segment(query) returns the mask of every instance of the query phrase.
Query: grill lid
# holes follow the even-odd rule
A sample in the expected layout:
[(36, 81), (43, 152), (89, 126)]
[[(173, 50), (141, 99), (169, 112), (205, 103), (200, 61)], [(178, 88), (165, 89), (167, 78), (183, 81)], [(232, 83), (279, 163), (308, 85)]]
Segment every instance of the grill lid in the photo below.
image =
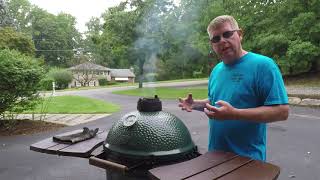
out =
[[(137, 108), (139, 109), (139, 102), (149, 105), (145, 107), (156, 107), (159, 111), (154, 111), (153, 108), (151, 112), (145, 111), (144, 107), (141, 111), (136, 111), (128, 113), (122, 117), (119, 121), (115, 122), (113, 126), (110, 130), (104, 144), (104, 148), (110, 152), (118, 153), (118, 154), (130, 156), (130, 157), (143, 158), (172, 156), (190, 153), (192, 153), (197, 149), (193, 142), (190, 134), (187, 128), (181, 120), (175, 116), (167, 112), (161, 111), (161, 102), (157, 97), (150, 100), (157, 103), (157, 105), (152, 104), (148, 99), (139, 99)], [(160, 103), (160, 111), (159, 109), (159, 101)]]

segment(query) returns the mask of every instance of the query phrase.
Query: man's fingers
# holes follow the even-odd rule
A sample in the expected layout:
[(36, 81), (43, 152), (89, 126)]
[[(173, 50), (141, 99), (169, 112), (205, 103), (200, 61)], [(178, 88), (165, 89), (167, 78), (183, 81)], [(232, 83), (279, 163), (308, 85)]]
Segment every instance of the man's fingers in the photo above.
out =
[(220, 100), (215, 103), (216, 104), (220, 106), (229, 106), (229, 103), (228, 103), (224, 101)]
[(211, 105), (208, 103), (206, 103), (206, 106), (207, 110), (214, 112), (220, 111), (218, 110), (220, 109), (216, 107)]
[(210, 118), (214, 119), (214, 115), (215, 113), (211, 111), (206, 108), (204, 108), (204, 111), (206, 115)]

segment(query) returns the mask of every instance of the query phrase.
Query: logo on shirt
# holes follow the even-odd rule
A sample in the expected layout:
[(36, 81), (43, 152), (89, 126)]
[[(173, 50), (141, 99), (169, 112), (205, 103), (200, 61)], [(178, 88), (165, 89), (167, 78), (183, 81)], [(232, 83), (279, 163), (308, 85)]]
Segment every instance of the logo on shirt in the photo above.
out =
[(242, 81), (244, 75), (239, 73), (233, 73), (231, 78), (232, 82), (234, 82), (238, 83)]

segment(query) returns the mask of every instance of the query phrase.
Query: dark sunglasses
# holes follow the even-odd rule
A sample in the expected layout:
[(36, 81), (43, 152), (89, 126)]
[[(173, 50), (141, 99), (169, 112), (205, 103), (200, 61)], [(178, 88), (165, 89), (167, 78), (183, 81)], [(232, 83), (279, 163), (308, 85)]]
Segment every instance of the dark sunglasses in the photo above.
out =
[[(233, 30), (231, 31), (224, 31), (226, 32), (222, 33), (222, 37), (226, 39), (230, 38), (234, 33), (235, 31), (239, 31), (237, 30)], [(216, 43), (220, 42), (221, 38), (221, 35), (218, 35), (213, 37), (210, 39), (211, 44), (212, 43)]]

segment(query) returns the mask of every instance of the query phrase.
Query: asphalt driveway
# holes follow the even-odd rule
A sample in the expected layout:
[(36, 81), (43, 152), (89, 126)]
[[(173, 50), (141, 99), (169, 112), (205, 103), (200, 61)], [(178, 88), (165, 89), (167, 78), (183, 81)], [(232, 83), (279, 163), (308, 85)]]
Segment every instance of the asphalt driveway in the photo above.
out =
[[(60, 180), (64, 179), (71, 180), (82, 180), (86, 179), (95, 180), (106, 179), (105, 171), (89, 164), (87, 159), (68, 157), (62, 157), (34, 152), (29, 150), (29, 145), (59, 133), (81, 128), (85, 126), (92, 128), (98, 127), (101, 129), (107, 129), (125, 113), (136, 110), (137, 97), (120, 96), (111, 94), (110, 90), (104, 89), (70, 92), (66, 92), (68, 93), (101, 99), (121, 105), (122, 109), (121, 111), (110, 116), (85, 124), (64, 128), (56, 132), (50, 132), (26, 136), (0, 137), (0, 179), (23, 180)], [(320, 113), (319, 109), (299, 107), (291, 107), (289, 119), (288, 121), (269, 124), (268, 133), (268, 145), (267, 160), (281, 167), (280, 180), (292, 179), (307, 180), (320, 180), (320, 145), (319, 141), (320, 135), (319, 131), (320, 127)], [(177, 106), (177, 102), (173, 100), (162, 100), (163, 106), (163, 110), (171, 113), (182, 119), (191, 132), (194, 142), (202, 149), (206, 149), (207, 145), (207, 126), (208, 122), (206, 116), (200, 112), (187, 113), (180, 110)]]

